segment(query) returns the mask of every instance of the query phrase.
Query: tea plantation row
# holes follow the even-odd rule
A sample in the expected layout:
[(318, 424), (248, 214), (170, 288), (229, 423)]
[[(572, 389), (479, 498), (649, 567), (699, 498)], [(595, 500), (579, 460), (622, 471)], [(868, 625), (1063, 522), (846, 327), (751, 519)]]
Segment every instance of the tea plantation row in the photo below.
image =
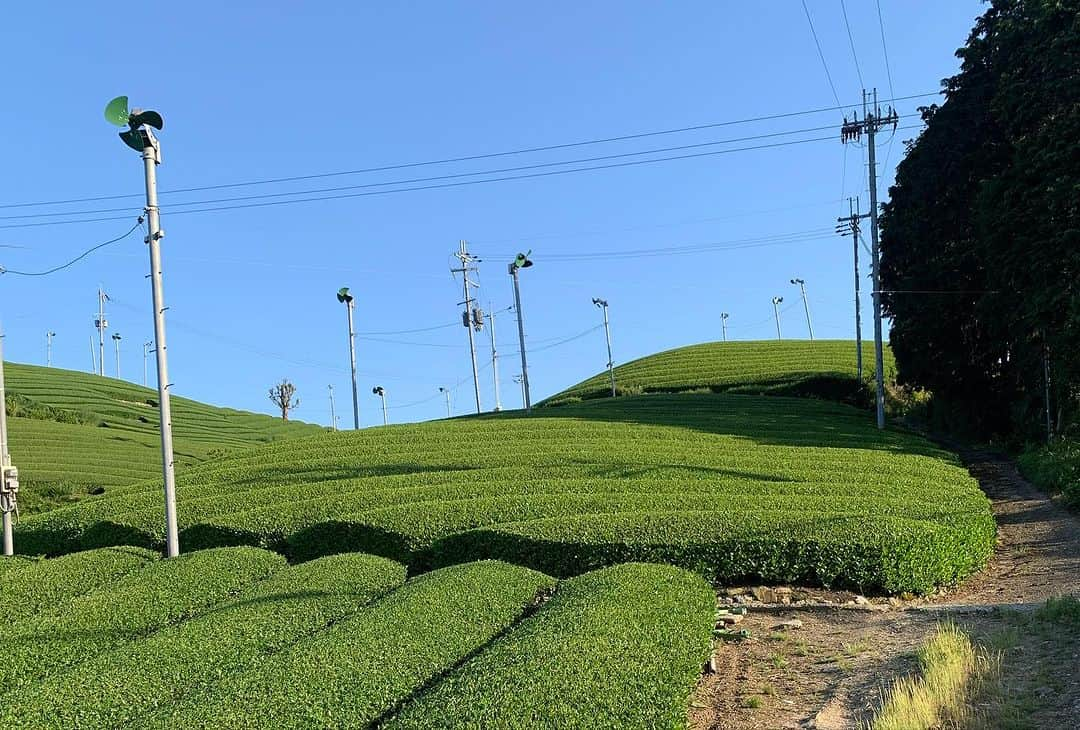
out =
[[(148, 480), (160, 473), (160, 442), (158, 432), (157, 392), (125, 381), (78, 372), (5, 362), (5, 383), (11, 401), (9, 411), (10, 451), (23, 476), (24, 507), (34, 511), (48, 506), (47, 494), (79, 493), (89, 488), (105, 488)], [(323, 428), (298, 422), (285, 423), (274, 417), (211, 406), (180, 397), (172, 398), (176, 462), (181, 467), (193, 465), (218, 454), (246, 449), (252, 445), (321, 432)]]
[[(854, 341), (742, 341), (706, 343), (683, 347), (652, 355), (617, 366), (615, 370), (618, 393), (677, 392), (700, 389), (752, 393), (778, 393), (796, 395), (821, 394), (838, 399), (849, 399), (858, 387)], [(541, 405), (556, 405), (610, 395), (610, 379), (605, 371), (545, 400)], [(873, 342), (863, 344), (864, 379), (869, 384), (874, 371)], [(887, 383), (894, 379), (895, 365), (891, 352), (885, 348), (885, 370)]]
[[(505, 415), (324, 435), (271, 444), (181, 472), (179, 515), (184, 549), (241, 543), (271, 548), (301, 560), (338, 552), (363, 551), (386, 556), (422, 570), (483, 558), (500, 558), (563, 577), (626, 561), (664, 562), (688, 568), (714, 582), (763, 581), (847, 585), (886, 591), (924, 591), (957, 581), (982, 566), (993, 548), (994, 525), (987, 499), (954, 459), (913, 434), (876, 430), (864, 412), (836, 403), (804, 399), (681, 393), (594, 400), (537, 413), (529, 419)], [(114, 489), (99, 498), (22, 521), (16, 544), (24, 552), (55, 554), (110, 544), (160, 545), (162, 538), (160, 485), (151, 483)]]
[[(133, 549), (98, 550), (46, 561), (11, 561), (5, 572), (28, 586), (40, 577), (54, 594), (70, 596), (35, 615), (20, 615), (6, 625), (4, 670), (0, 678), (0, 723), (5, 727), (147, 727), (264, 728), (407, 726), (547, 727), (684, 726), (688, 699), (709, 648), (714, 610), (713, 592), (701, 578), (669, 566), (626, 564), (560, 582), (529, 569), (492, 561), (456, 565), (407, 580), (404, 565), (363, 553), (331, 556), (289, 567), (277, 554), (242, 546), (196, 552), (162, 562)], [(114, 582), (87, 589), (72, 566), (113, 566), (124, 555), (143, 561)]]

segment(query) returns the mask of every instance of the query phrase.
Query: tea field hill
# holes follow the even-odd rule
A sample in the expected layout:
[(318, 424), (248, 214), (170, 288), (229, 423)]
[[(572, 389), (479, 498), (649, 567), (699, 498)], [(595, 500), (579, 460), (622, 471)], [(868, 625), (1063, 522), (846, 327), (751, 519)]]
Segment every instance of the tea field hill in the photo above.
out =
[[(678, 348), (648, 356), (615, 367), (617, 394), (629, 394), (706, 390), (735, 393), (816, 396), (845, 401), (859, 401), (855, 342), (840, 340), (780, 340), (776, 341), (742, 341), (702, 343)], [(540, 405), (555, 405), (611, 395), (609, 375), (604, 371), (545, 400)], [(872, 341), (863, 343), (863, 381), (866, 386), (873, 388), (874, 350)], [(885, 346), (885, 382), (895, 379), (895, 363), (890, 349)]]
[[(591, 399), (525, 414), (515, 412), (276, 441), (179, 472), (181, 547), (186, 550), (229, 545), (251, 545), (275, 550), (295, 561), (354, 551), (377, 554), (408, 565), (414, 573), (485, 558), (500, 559), (562, 578), (625, 562), (668, 563), (694, 572), (717, 584), (756, 581), (853, 586), (883, 592), (922, 591), (959, 581), (986, 563), (994, 544), (995, 528), (987, 498), (955, 458), (916, 435), (896, 430), (877, 431), (868, 411), (824, 399), (688, 392)], [(151, 481), (112, 489), (74, 505), (24, 519), (17, 530), (18, 551), (55, 554), (122, 543), (159, 548), (163, 540), (159, 482)]]
[[(12, 458), (20, 469), (24, 490), (22, 502), (32, 508), (46, 505), (51, 497), (60, 499), (96, 488), (107, 488), (144, 481), (160, 474), (160, 447), (156, 391), (113, 378), (54, 368), (4, 363)], [(176, 461), (178, 466), (185, 467), (255, 445), (322, 432), (321, 427), (233, 409), (215, 407), (176, 396), (172, 398)]]

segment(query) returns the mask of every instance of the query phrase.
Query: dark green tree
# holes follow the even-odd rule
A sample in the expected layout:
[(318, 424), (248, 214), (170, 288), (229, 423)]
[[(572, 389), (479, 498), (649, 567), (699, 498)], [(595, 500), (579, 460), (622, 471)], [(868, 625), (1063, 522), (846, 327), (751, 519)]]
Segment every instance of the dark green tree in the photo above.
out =
[(1055, 423), (1060, 427), (1076, 418), (1080, 363), (1074, 356), (1080, 343), (1080, 0), (994, 0), (958, 53), (961, 72), (943, 82), (945, 102), (921, 110), (928, 127), (909, 144), (881, 218), (883, 303), (894, 324), (890, 336), (902, 382), (928, 387), (935, 395), (935, 416), (940, 425), (981, 435), (1031, 439), (1043, 425), (1043, 352), (1050, 352)]

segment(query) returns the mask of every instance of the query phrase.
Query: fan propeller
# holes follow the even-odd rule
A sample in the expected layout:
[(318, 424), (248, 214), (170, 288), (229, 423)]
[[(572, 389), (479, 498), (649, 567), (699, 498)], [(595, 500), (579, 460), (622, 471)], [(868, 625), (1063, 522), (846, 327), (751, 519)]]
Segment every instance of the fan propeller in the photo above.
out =
[(118, 133), (122, 140), (130, 147), (140, 152), (148, 146), (153, 146), (153, 134), (143, 126), (153, 127), (158, 130), (163, 129), (163, 119), (159, 112), (152, 110), (135, 109), (128, 111), (128, 96), (118, 96), (109, 102), (104, 111), (105, 119), (111, 124), (121, 127), (127, 125), (129, 129)]

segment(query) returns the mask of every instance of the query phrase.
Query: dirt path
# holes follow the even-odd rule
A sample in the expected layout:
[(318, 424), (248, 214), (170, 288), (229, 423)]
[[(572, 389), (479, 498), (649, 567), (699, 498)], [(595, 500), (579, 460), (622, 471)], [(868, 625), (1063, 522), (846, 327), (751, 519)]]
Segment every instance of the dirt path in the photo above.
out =
[[(864, 727), (886, 684), (915, 667), (914, 651), (925, 641), (943, 614), (953, 617), (993, 649), (1001, 636), (1017, 636), (1016, 621), (994, 607), (1032, 608), (1059, 594), (1080, 594), (1080, 521), (1026, 482), (1007, 459), (984, 452), (961, 452), (961, 456), (992, 502), (999, 529), (995, 555), (986, 569), (962, 586), (927, 599), (908, 602), (866, 599), (852, 594), (815, 591), (757, 595), (774, 603), (763, 603), (752, 596), (720, 594), (718, 601), (748, 605), (748, 616), (736, 627), (750, 629), (751, 639), (724, 645), (718, 652), (719, 672), (702, 677), (690, 711), (691, 726), (697, 730), (785, 728), (819, 728), (823, 730)], [(1051, 687), (1054, 675), (1071, 676), (1080, 669), (1079, 646), (1045, 641), (1024, 641), (1005, 650), (1004, 666), (1047, 679), (1031, 689), (1040, 696), (1039, 706), (1021, 727), (1080, 727), (1080, 689), (1074, 681)]]

